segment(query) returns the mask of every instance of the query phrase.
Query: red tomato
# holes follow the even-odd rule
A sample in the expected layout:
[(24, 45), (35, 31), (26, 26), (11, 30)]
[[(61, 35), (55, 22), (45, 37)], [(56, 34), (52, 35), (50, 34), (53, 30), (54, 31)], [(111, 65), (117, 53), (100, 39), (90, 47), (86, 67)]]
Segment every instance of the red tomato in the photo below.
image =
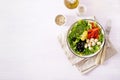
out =
[(88, 39), (93, 38), (98, 38), (99, 32), (99, 28), (96, 27), (93, 29), (88, 30), (88, 38), (87, 36)]
[(95, 26), (94, 22), (89, 23), (92, 25), (92, 29), (96, 28), (95, 27)]

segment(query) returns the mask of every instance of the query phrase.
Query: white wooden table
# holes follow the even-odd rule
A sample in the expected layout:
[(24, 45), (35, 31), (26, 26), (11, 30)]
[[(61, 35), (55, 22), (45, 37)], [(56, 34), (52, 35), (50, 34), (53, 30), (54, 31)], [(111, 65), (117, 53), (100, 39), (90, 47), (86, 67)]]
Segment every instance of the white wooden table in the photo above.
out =
[[(67, 59), (57, 40), (57, 35), (62, 31), (69, 27), (60, 27), (55, 24), (54, 21), (55, 16), (58, 14), (70, 15), (75, 16), (76, 14), (76, 10), (70, 10), (65, 7), (63, 3), (63, 0), (0, 0), (0, 80), (114, 80), (119, 80), (120, 78), (120, 56), (119, 52), (105, 63), (105, 65), (102, 65), (97, 68), (89, 74), (87, 75), (81, 75), (79, 71), (74, 67), (73, 67)], [(87, 11), (86, 15), (89, 16), (96, 16), (100, 23), (104, 26), (107, 19), (111, 19), (112, 21), (112, 29), (110, 34), (110, 38), (116, 49), (120, 51), (120, 1), (118, 0), (81, 0), (81, 2), (79, 3), (86, 5), (87, 9)]]

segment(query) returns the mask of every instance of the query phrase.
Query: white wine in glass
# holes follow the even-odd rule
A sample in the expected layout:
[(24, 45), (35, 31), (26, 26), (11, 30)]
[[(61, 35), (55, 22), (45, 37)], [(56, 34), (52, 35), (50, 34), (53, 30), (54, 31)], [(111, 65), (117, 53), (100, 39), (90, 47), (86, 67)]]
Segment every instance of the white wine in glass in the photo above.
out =
[(64, 0), (64, 2), (65, 6), (69, 9), (73, 9), (77, 8), (77, 7), (79, 4), (79, 0)]

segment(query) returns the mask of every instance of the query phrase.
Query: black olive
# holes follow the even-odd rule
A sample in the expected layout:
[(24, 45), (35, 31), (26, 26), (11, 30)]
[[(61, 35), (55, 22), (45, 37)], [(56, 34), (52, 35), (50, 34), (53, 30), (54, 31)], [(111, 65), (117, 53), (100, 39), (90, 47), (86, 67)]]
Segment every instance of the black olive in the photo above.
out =
[(77, 43), (76, 47), (78, 51), (83, 52), (84, 50), (85, 41), (81, 41), (81, 40)]

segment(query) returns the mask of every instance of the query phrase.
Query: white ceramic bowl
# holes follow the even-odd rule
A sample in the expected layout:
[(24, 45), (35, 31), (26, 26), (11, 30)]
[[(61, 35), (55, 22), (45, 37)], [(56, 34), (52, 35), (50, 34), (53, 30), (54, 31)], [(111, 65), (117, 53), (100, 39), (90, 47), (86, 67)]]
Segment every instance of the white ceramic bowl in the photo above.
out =
[(82, 56), (77, 54), (76, 53), (70, 46), (68, 39), (69, 34), (74, 24), (78, 22), (77, 21), (73, 23), (69, 29), (68, 30), (66, 39), (67, 43), (67, 45), (72, 53), (77, 56), (79, 57), (83, 57), (86, 58), (94, 56), (100, 52), (103, 48), (105, 43), (105, 33), (103, 28), (99, 23), (94, 20), (90, 19), (82, 19), (85, 20), (93, 22), (96, 22), (99, 27), (100, 27), (102, 32), (104, 36), (104, 39), (100, 46), (100, 49), (94, 53), (93, 53), (89, 55)]

